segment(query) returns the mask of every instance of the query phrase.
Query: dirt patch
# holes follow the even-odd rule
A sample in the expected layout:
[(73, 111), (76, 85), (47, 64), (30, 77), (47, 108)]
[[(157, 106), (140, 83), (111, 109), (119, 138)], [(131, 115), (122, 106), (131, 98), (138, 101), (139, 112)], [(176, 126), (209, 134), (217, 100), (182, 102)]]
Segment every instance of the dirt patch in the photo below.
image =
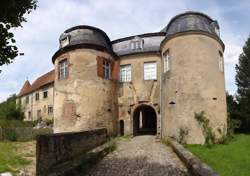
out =
[(19, 155), (28, 160), (31, 161), (30, 164), (29, 164), (22, 168), (22, 170), (24, 170), (28, 172), (29, 176), (35, 176), (36, 172), (35, 170), (36, 168), (36, 141), (30, 141), (28, 142), (18, 142), (15, 144), (17, 152)]

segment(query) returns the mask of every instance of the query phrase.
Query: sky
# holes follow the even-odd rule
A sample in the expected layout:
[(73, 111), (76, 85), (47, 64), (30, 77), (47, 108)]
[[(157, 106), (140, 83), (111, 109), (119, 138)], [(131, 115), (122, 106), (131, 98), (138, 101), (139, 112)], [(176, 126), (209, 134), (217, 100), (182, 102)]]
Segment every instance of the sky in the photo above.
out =
[(171, 18), (180, 13), (187, 11), (196, 11), (203, 12), (219, 22), (220, 28), (221, 38), (225, 44), (224, 60), (225, 64), (225, 73), (226, 89), (230, 94), (235, 94), (237, 88), (235, 84), (235, 66), (238, 62), (238, 58), (241, 52), (244, 44), (250, 33), (250, 22), (249, 18), (250, 0), (207, 0), (205, 1), (193, 0), (102, 0), (38, 0), (38, 8), (34, 11), (26, 16), (28, 22), (22, 23), (23, 28), (17, 28), (13, 30), (19, 51), (25, 56), (18, 56), (12, 64), (1, 66), (0, 81), (0, 103), (11, 95), (19, 92), (27, 78), (32, 83), (37, 77), (53, 69), (53, 65), (51, 59), (53, 55), (59, 47), (59, 37), (61, 33), (72, 26), (81, 25), (89, 25), (97, 27), (105, 31), (110, 38), (112, 40), (133, 35), (159, 31), (167, 25)]

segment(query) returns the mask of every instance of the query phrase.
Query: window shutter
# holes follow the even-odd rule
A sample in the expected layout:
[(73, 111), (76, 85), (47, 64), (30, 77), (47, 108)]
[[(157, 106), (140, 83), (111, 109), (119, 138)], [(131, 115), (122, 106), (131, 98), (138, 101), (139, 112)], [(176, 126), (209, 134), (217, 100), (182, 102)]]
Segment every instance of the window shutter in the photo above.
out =
[(103, 62), (103, 57), (98, 56), (96, 59), (97, 61), (97, 76), (104, 78), (102, 77), (104, 77)]
[(119, 71), (120, 65), (119, 61), (115, 61), (111, 63), (112, 68), (111, 66), (112, 70), (112, 80), (117, 81), (119, 80)]

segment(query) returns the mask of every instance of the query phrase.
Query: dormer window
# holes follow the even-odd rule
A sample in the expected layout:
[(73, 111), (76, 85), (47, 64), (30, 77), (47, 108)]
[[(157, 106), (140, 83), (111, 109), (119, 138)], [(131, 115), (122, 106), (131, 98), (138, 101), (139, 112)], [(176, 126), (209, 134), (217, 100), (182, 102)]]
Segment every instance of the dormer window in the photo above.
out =
[(220, 36), (220, 29), (217, 21), (213, 21), (211, 24), (215, 33), (219, 36)]
[(61, 47), (64, 47), (68, 45), (69, 43), (69, 35), (65, 35), (60, 39), (60, 43)]
[(132, 50), (138, 50), (143, 49), (144, 41), (143, 39), (137, 36), (135, 38), (131, 40), (130, 47)]

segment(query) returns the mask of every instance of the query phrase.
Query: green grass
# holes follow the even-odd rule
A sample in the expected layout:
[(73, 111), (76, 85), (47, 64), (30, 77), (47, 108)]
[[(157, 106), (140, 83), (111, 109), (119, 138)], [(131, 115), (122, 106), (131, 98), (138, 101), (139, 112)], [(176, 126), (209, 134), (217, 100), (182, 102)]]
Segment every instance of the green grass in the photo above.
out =
[(207, 164), (220, 174), (222, 176), (249, 176), (250, 174), (250, 135), (239, 134), (234, 136), (234, 139), (227, 144), (222, 144), (214, 145), (213, 147), (209, 147), (198, 145), (186, 145), (185, 147)]
[(11, 142), (0, 142), (0, 173), (4, 172), (8, 172), (17, 173), (19, 169), (26, 165), (30, 163), (31, 162), (26, 159), (22, 158), (21, 156), (17, 154), (16, 150), (15, 143)]

